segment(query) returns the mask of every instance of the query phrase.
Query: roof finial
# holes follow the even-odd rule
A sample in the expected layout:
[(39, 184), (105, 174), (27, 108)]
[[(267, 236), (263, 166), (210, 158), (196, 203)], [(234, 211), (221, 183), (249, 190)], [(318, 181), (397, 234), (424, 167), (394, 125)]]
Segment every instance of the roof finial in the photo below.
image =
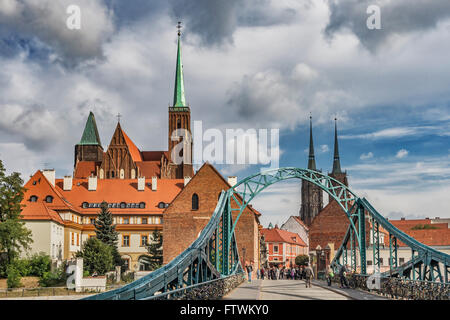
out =
[(333, 166), (332, 173), (335, 174), (340, 174), (342, 173), (341, 169), (339, 151), (338, 144), (337, 125), (337, 119), (335, 116), (335, 134), (334, 151)]
[(178, 31), (177, 33), (179, 37), (181, 35), (182, 23), (181, 21), (178, 21), (177, 27)]
[(118, 118), (118, 122), (120, 123), (120, 119), (122, 116), (119, 112), (116, 117)]

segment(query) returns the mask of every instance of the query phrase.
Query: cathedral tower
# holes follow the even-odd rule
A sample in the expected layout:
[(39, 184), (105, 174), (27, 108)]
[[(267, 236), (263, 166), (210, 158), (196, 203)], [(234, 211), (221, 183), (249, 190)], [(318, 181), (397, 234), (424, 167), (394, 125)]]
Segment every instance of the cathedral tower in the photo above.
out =
[(99, 165), (102, 161), (103, 155), (103, 151), (95, 119), (94, 114), (90, 112), (80, 141), (75, 147), (74, 167), (75, 169), (80, 162), (92, 162), (94, 163), (93, 167), (95, 168), (95, 164)]
[[(169, 107), (168, 141), (169, 155), (169, 165), (171, 168), (172, 178), (183, 178), (187, 176), (192, 177), (193, 175), (192, 156), (192, 142), (190, 120), (190, 109), (185, 100), (184, 88), (183, 69), (181, 54), (181, 24), (179, 21), (178, 26), (177, 55), (175, 79), (173, 105)], [(181, 150), (180, 146), (176, 146), (180, 143), (183, 143), (183, 149)], [(179, 155), (181, 162), (176, 156)]]
[[(317, 186), (307, 181), (302, 180), (301, 195), (301, 202), (300, 217), (303, 222), (308, 226), (310, 226), (315, 216), (322, 210), (323, 206), (323, 193), (321, 189)], [(312, 129), (312, 119), (310, 116), (310, 139), (309, 150), (308, 165), (308, 169), (321, 172), (316, 169), (313, 140)]]

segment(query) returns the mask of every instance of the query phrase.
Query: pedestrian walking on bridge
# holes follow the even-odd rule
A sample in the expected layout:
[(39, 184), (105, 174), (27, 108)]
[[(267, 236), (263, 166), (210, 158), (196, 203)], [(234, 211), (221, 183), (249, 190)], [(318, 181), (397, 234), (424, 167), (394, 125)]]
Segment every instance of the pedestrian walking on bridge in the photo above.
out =
[(305, 269), (305, 276), (306, 288), (311, 288), (311, 280), (314, 276), (314, 272), (308, 262)]

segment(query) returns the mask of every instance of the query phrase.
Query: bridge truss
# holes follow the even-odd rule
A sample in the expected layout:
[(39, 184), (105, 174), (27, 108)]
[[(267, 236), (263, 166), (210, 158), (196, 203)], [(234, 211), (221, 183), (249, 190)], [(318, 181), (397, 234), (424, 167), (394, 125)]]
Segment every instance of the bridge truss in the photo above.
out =
[[(318, 186), (336, 200), (348, 217), (349, 226), (342, 243), (330, 265), (337, 270), (340, 265), (348, 265), (348, 252), (350, 252), (350, 263), (352, 270), (356, 271), (358, 256), (361, 274), (367, 274), (366, 250), (370, 241), (365, 230), (372, 225), (373, 265), (380, 267), (380, 227), (389, 232), (390, 254), (388, 275), (404, 277), (410, 279), (436, 281), (448, 284), (450, 269), (450, 256), (425, 245), (398, 229), (374, 209), (365, 198), (360, 198), (342, 183), (318, 171), (290, 167), (267, 170), (248, 177), (222, 193), (210, 220), (199, 236), (186, 250), (165, 266), (121, 288), (85, 298), (89, 300), (97, 300), (112, 299), (116, 300), (143, 299), (165, 295), (171, 291), (197, 285), (201, 283), (243, 272), (235, 236), (235, 229), (238, 221), (251, 200), (266, 188), (277, 182), (294, 178), (305, 180)], [(398, 266), (398, 251), (400, 241), (411, 249), (411, 259), (406, 263)]]

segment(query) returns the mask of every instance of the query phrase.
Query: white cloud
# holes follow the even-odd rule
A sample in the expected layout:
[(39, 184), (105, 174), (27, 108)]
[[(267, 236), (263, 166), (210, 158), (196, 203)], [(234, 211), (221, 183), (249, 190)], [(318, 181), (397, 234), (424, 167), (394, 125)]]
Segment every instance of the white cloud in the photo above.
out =
[(325, 153), (329, 151), (329, 146), (327, 145), (320, 145), (320, 153)]
[(395, 157), (399, 159), (401, 159), (407, 156), (409, 153), (406, 149), (402, 149), (398, 151)]
[(373, 158), (374, 154), (371, 152), (366, 153), (368, 154), (361, 154), (360, 158), (361, 160), (365, 160)]

